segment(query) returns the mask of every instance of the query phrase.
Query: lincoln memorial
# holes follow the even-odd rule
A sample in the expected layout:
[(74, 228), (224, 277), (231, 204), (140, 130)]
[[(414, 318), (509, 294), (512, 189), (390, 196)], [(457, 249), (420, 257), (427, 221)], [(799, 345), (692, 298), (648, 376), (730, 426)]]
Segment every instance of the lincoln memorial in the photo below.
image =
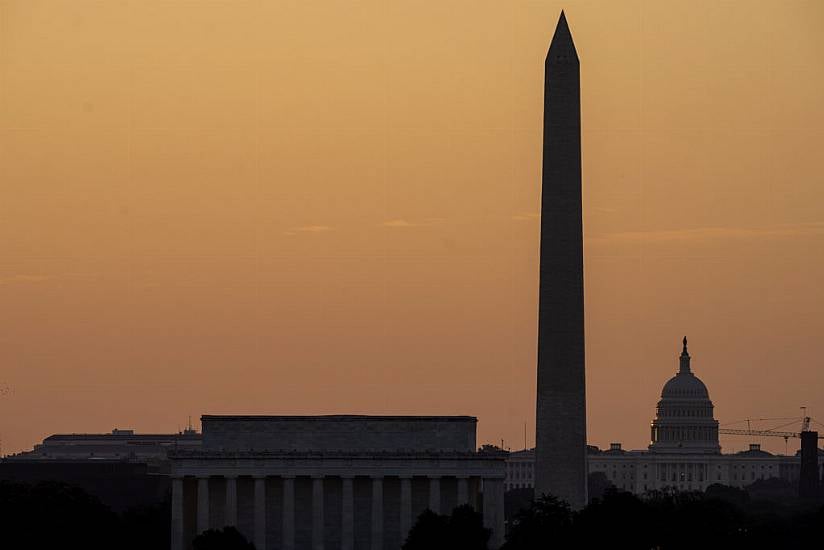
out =
[(501, 454), (476, 450), (476, 418), (464, 416), (202, 416), (202, 449), (170, 451), (172, 474), (172, 550), (188, 550), (195, 535), (207, 529), (234, 525), (260, 550), (399, 550), (417, 516), (427, 508), (439, 513), (449, 513), (457, 504), (470, 504), (483, 514), (484, 524), (493, 531), (490, 547), (497, 548), (503, 542), (505, 461)]

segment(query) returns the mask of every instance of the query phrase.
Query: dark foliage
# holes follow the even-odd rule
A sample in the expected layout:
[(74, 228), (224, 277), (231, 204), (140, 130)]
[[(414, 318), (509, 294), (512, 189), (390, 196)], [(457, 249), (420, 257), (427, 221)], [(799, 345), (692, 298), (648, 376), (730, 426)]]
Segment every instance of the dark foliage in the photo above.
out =
[(504, 496), (505, 504), (505, 518), (508, 523), (512, 521), (519, 512), (524, 509), (528, 509), (531, 505), (534, 498), (534, 488), (518, 488), (506, 491)]
[(117, 517), (98, 500), (80, 489), (56, 482), (43, 482), (32, 486), (0, 481), (0, 515), (3, 519), (4, 540), (18, 544), (9, 547), (30, 548), (33, 541), (41, 548), (59, 548), (80, 547), (90, 550), (109, 548), (111, 537), (116, 527)]
[(784, 479), (778, 478), (771, 478), (757, 480), (745, 488), (751, 500), (766, 500), (775, 502), (790, 503), (796, 500), (798, 492), (797, 484), (794, 484)]
[(439, 515), (427, 509), (418, 518), (402, 548), (404, 550), (487, 550), (491, 533), (489, 529), (484, 528), (482, 515), (466, 504), (454, 509), (451, 515)]
[(403, 550), (413, 550), (421, 548), (426, 548), (428, 544), (433, 545), (433, 548), (437, 547), (447, 531), (448, 517), (434, 513), (429, 508), (420, 514), (416, 522), (410, 530), (407, 540), (403, 546)]
[(222, 529), (212, 529), (205, 531), (193, 539), (193, 550), (255, 550), (255, 546), (250, 542), (234, 527), (228, 526)]
[(652, 492), (641, 498), (611, 488), (581, 511), (573, 512), (563, 503), (552, 497), (544, 497), (519, 513), (510, 524), (504, 550), (531, 550), (561, 548), (604, 548), (611, 547), (642, 550), (670, 550), (738, 548), (759, 549), (798, 549), (810, 547), (808, 541), (816, 541), (824, 521), (824, 506), (812, 507), (796, 501), (788, 503), (756, 499), (743, 490), (713, 485), (706, 493)]
[[(506, 491), (505, 496), (505, 518), (508, 525), (511, 525), (521, 511), (527, 509), (531, 506), (534, 499), (534, 489), (530, 487), (517, 488)], [(607, 491), (611, 489), (615, 490), (615, 485), (609, 480), (604, 472), (593, 472), (588, 475), (588, 492), (590, 503), (594, 500), (603, 498)]]
[(587, 479), (588, 483), (588, 491), (589, 501), (591, 502), (596, 499), (601, 499), (609, 489), (614, 489), (615, 485), (609, 480), (604, 472), (598, 471), (589, 474)]
[(595, 500), (574, 517), (574, 530), (577, 536), (583, 537), (591, 547), (606, 547), (620, 540), (622, 548), (654, 548), (651, 525), (648, 524), (650, 518), (643, 502), (630, 493), (617, 491), (613, 488), (607, 490), (602, 498)]
[(549, 550), (555, 548), (570, 548), (574, 540), (573, 533), (572, 513), (567, 503), (563, 502), (552, 496), (544, 495), (535, 501), (531, 507), (521, 510), (513, 520), (503, 550)]
[(741, 507), (748, 506), (750, 499), (750, 495), (746, 490), (720, 484), (713, 484), (708, 486), (704, 494), (706, 498), (722, 500)]
[(122, 532), (129, 533), (129, 537), (124, 537), (118, 544), (119, 550), (133, 550), (164, 549), (169, 547), (171, 536), (171, 497), (169, 493), (161, 504), (150, 506), (133, 507), (127, 510), (120, 516), (119, 526)]
[(162, 550), (169, 547), (170, 536), (169, 529), (170, 510), (167, 502), (157, 506), (130, 510), (121, 515), (114, 513), (98, 499), (78, 488), (59, 482), (43, 482), (35, 484), (28, 484), (0, 481), (0, 516), (3, 526), (3, 548), (82, 548), (86, 550), (109, 550), (116, 548), (123, 550), (144, 550), (148, 548)]
[(737, 535), (741, 517), (739, 509), (731, 502), (716, 498), (708, 498), (704, 493), (670, 493), (658, 492), (650, 494), (643, 502), (630, 494), (624, 493), (628, 498), (634, 498), (640, 502), (641, 506), (636, 508), (638, 514), (643, 515), (645, 520), (652, 522), (649, 529), (651, 538), (645, 539), (664, 549), (682, 549), (728, 547), (732, 541), (740, 540)]
[[(611, 488), (581, 511), (573, 512), (565, 503), (547, 495), (508, 517), (508, 533), (504, 550), (539, 550), (612, 547), (643, 550), (673, 550), (730, 548), (765, 549), (805, 549), (817, 546), (824, 521), (824, 507), (787, 497), (787, 487), (777, 483), (751, 485), (746, 491), (714, 484), (703, 493), (651, 492), (642, 498)], [(0, 482), (0, 516), (3, 520), (3, 548), (82, 548), (86, 550), (162, 550), (170, 548), (170, 498), (157, 506), (134, 508), (118, 515), (81, 489), (54, 482), (27, 484)], [(487, 550), (491, 531), (483, 527), (482, 515), (467, 506), (457, 508), (448, 516), (424, 511), (411, 531), (402, 550)], [(194, 544), (194, 550), (252, 550), (254, 546), (232, 527), (199, 535)]]

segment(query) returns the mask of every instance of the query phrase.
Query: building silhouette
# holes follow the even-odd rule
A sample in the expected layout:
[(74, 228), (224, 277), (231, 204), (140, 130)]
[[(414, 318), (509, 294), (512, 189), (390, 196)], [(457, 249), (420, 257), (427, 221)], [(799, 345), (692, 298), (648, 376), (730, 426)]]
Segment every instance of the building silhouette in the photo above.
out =
[(202, 416), (202, 449), (170, 451), (172, 484), (172, 550), (188, 549), (193, 538), (204, 530), (233, 525), (260, 549), (302, 550), (306, 549), (375, 550), (400, 548), (417, 516), (427, 508), (438, 513), (449, 513), (456, 506), (467, 503), (482, 512), (484, 525), (492, 530), (491, 549), (503, 543), (505, 453), (476, 450), (476, 418), (461, 416), (333, 416)]
[[(824, 469), (824, 451), (816, 448), (816, 432), (801, 432), (809, 440), (804, 450), (790, 456), (773, 454), (761, 449), (759, 444), (753, 442), (746, 451), (724, 454), (720, 451), (718, 422), (713, 418), (713, 406), (707, 386), (693, 373), (685, 337), (677, 373), (664, 384), (651, 425), (650, 444), (646, 450), (623, 450), (621, 443), (612, 443), (609, 449), (602, 450), (590, 445), (588, 449), (588, 468), (590, 473), (602, 473), (608, 481), (619, 489), (639, 494), (657, 490), (703, 491), (715, 483), (742, 489), (758, 481), (781, 478), (794, 488), (801, 483), (801, 496), (814, 496)], [(525, 449), (508, 454), (505, 489), (533, 488), (538, 472), (534, 449)], [(805, 462), (801, 456), (806, 453)]]
[(562, 11), (545, 62), (544, 119), (540, 249), (539, 316), (538, 339), (535, 489), (538, 494), (548, 493), (566, 501), (576, 509), (587, 503), (587, 483), (584, 323), (580, 100), (579, 60), (565, 16)]
[(0, 480), (31, 483), (59, 481), (81, 488), (99, 499), (106, 505), (119, 512), (135, 506), (152, 506), (163, 502), (170, 487), (169, 477), (170, 465), (168, 454), (171, 449), (196, 449), (201, 447), (201, 436), (190, 427), (181, 432), (170, 434), (142, 434), (130, 429), (115, 429), (110, 433), (97, 434), (88, 433), (55, 434), (47, 437), (31, 450), (0, 458)]
[(680, 370), (664, 385), (656, 411), (656, 416), (651, 425), (650, 452), (661, 453), (671, 452), (705, 454), (720, 454), (718, 423), (713, 416), (713, 405), (706, 386), (691, 370), (690, 365), (691, 358), (687, 349), (687, 338), (684, 336), (682, 353), (679, 358)]
[(87, 433), (54, 434), (47, 437), (30, 451), (23, 452), (5, 457), (6, 462), (36, 462), (41, 463), (63, 461), (118, 462), (140, 463), (149, 465), (151, 470), (160, 473), (168, 473), (168, 464), (167, 455), (169, 450), (183, 448), (199, 448), (201, 444), (201, 436), (190, 426), (180, 432), (173, 434), (149, 434), (137, 433), (131, 429), (114, 429), (109, 433), (99, 434)]

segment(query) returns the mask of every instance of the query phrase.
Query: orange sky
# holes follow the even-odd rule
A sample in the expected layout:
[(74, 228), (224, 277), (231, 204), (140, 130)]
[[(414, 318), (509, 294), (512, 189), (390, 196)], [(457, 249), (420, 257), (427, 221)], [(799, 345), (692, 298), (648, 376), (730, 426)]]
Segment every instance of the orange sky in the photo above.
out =
[[(352, 413), (471, 414), (480, 417), (479, 439), (521, 448), (525, 421), (533, 442), (543, 59), (560, 10), (565, 8), (581, 59), (582, 85), (589, 438), (592, 443), (645, 447), (661, 385), (676, 371), (680, 338), (689, 335), (694, 369), (708, 385), (722, 424), (746, 418), (797, 416), (802, 405), (824, 423), (824, 214), (822, 156), (824, 140), (824, 4), (817, 1), (732, 2), (370, 1), (0, 1), (0, 436), (4, 453), (26, 449), (53, 432), (108, 431), (115, 427), (171, 432), (202, 413)], [(724, 439), (725, 450), (741, 449), (748, 439)], [(762, 443), (783, 452), (784, 441), (776, 438)]]

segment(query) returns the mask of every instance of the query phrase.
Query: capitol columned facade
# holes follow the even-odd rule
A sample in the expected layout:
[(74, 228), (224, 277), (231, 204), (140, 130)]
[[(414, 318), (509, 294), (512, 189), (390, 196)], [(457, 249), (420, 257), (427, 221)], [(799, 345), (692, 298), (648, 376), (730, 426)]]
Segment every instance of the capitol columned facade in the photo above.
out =
[[(713, 483), (742, 488), (758, 480), (779, 478), (796, 485), (799, 481), (801, 460), (798, 455), (789, 456), (772, 454), (761, 449), (759, 444), (750, 444), (748, 450), (729, 454), (722, 454), (719, 442), (719, 425), (713, 414), (714, 407), (705, 384), (692, 372), (690, 355), (684, 337), (678, 372), (664, 384), (650, 428), (650, 445), (646, 450), (624, 450), (619, 443), (612, 443), (607, 451), (590, 446), (588, 456), (588, 469), (590, 474), (600, 472), (617, 488), (638, 494), (659, 490), (703, 491)], [(534, 487), (534, 450), (529, 449), (509, 453), (505, 485), (506, 490)], [(824, 465), (824, 455), (819, 453), (819, 473)]]

